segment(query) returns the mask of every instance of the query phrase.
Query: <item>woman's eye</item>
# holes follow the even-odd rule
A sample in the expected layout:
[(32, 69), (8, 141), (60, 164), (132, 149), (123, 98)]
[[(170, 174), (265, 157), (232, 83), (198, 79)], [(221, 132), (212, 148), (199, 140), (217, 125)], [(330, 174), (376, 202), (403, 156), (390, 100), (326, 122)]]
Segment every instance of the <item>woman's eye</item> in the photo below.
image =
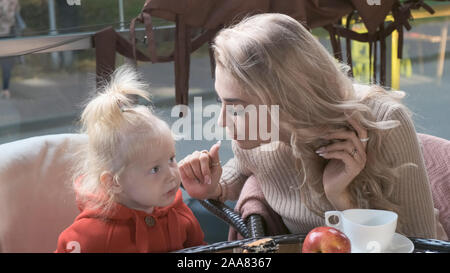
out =
[(237, 108), (239, 107), (227, 107), (227, 109), (228, 113), (234, 116), (242, 115), (245, 111), (242, 109), (240, 109), (244, 107)]
[(222, 103), (222, 99), (221, 101), (220, 96), (219, 98), (217, 95), (216, 100), (218, 103)]
[(151, 172), (152, 174), (156, 174), (159, 170), (159, 166), (155, 166), (157, 167), (152, 168)]

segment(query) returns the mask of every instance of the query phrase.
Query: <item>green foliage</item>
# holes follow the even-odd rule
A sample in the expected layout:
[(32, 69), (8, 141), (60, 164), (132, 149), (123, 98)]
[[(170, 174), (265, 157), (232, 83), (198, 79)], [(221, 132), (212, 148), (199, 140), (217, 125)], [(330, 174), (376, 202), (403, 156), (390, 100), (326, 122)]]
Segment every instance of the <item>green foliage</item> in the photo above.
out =
[[(117, 0), (80, 0), (82, 5), (78, 5), (69, 6), (65, 0), (54, 0), (55, 5), (56, 25), (59, 32), (73, 32), (96, 31), (108, 26), (119, 27), (120, 23), (119, 14), (119, 5)], [(48, 0), (20, 0), (21, 10), (21, 14), (27, 25), (27, 29), (24, 34), (27, 35), (44, 35), (48, 34), (50, 28), (49, 21)], [(139, 14), (146, 0), (123, 0), (125, 26), (127, 27), (132, 19)], [(174, 24), (158, 18), (154, 18), (153, 22), (154, 26)]]

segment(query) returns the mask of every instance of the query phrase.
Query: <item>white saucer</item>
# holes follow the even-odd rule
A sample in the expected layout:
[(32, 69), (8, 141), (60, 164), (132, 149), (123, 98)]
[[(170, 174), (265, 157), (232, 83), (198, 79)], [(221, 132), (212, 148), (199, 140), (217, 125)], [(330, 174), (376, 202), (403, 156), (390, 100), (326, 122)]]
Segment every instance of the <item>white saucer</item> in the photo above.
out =
[[(393, 237), (392, 241), (389, 247), (382, 252), (383, 253), (412, 253), (414, 249), (414, 245), (412, 241), (403, 235), (396, 233), (395, 233)], [(352, 253), (359, 253), (368, 252), (366, 251), (362, 251), (358, 249), (352, 245)]]

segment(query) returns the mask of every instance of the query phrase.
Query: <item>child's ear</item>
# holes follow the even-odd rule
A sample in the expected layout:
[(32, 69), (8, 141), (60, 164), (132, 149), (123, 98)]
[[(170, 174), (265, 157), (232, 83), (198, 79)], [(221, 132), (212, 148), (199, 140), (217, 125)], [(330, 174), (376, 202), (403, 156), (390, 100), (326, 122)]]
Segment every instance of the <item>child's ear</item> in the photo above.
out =
[(105, 171), (101, 173), (100, 179), (101, 183), (107, 188), (111, 188), (114, 193), (119, 193), (123, 190), (122, 189), (116, 178), (110, 173), (106, 171)]

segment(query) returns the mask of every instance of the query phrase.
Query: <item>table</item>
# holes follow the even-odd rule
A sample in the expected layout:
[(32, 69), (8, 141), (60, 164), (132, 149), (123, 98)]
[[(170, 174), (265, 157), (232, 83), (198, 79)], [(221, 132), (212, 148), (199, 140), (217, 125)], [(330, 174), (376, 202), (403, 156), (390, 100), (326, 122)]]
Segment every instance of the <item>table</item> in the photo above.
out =
[[(220, 242), (204, 246), (200, 246), (183, 249), (175, 252), (178, 253), (240, 253), (242, 245), (255, 240), (259, 238), (249, 238), (241, 240)], [(408, 238), (414, 243), (414, 253), (450, 253), (450, 242), (439, 240), (410, 237)], [(284, 234), (286, 235), (269, 236), (278, 243), (280, 247), (279, 252), (282, 253), (299, 253), (301, 249), (300, 245), (306, 236), (306, 234)]]

